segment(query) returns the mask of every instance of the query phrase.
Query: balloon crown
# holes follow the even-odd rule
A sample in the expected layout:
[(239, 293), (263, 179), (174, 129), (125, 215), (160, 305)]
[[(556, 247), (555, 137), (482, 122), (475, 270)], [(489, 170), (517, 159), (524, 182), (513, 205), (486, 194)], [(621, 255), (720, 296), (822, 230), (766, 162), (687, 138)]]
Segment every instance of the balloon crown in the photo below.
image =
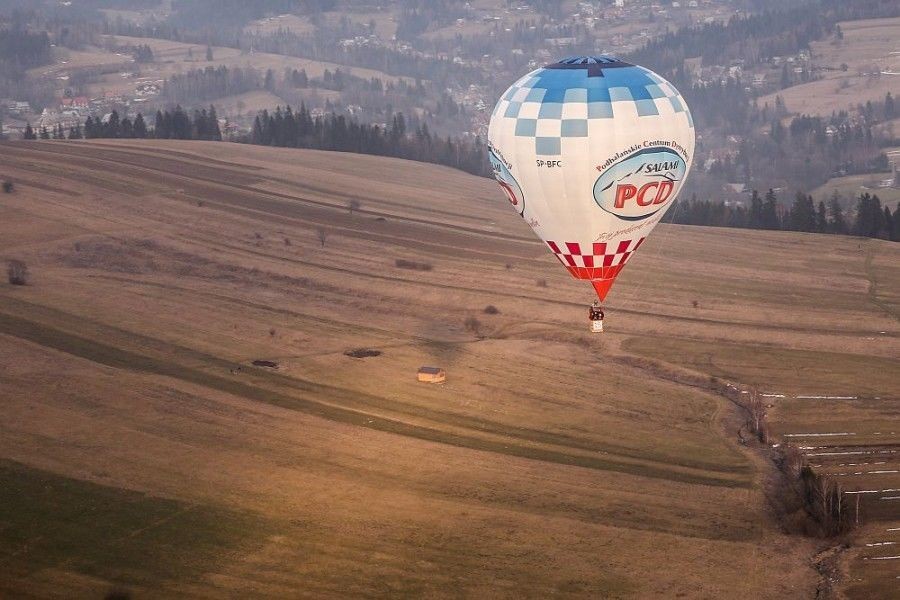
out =
[(609, 56), (580, 56), (576, 57), (570, 57), (562, 59), (557, 64), (575, 64), (579, 65), (596, 64), (607, 64), (617, 62), (621, 62), (617, 58)]
[(544, 67), (546, 69), (584, 69), (588, 70), (589, 76), (602, 75), (602, 69), (615, 68), (632, 67), (634, 65), (609, 56), (581, 56), (565, 58), (555, 63), (549, 64)]

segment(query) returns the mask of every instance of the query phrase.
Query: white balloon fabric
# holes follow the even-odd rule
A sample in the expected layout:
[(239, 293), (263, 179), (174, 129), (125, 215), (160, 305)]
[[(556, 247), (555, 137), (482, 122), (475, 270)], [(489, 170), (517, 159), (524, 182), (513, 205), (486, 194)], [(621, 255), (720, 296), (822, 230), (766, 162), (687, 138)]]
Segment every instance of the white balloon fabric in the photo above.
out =
[(603, 301), (616, 276), (673, 203), (689, 171), (695, 146), (694, 122), (682, 97), (670, 83), (650, 70), (609, 57), (582, 57), (566, 59), (533, 71), (512, 85), (495, 106), (488, 129), (489, 155), (495, 176), (513, 206), (575, 278), (590, 280)]

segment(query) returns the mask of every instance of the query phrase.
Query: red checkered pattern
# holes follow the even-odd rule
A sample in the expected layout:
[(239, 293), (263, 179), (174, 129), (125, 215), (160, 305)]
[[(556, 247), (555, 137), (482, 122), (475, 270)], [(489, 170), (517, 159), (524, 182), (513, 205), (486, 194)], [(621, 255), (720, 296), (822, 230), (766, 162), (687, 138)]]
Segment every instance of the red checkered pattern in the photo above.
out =
[(603, 279), (612, 279), (616, 277), (631, 255), (641, 245), (645, 238), (634, 240), (624, 240), (616, 242), (606, 242), (587, 244), (580, 244), (576, 242), (562, 242), (546, 241), (549, 247), (560, 261), (575, 278), (592, 280)]

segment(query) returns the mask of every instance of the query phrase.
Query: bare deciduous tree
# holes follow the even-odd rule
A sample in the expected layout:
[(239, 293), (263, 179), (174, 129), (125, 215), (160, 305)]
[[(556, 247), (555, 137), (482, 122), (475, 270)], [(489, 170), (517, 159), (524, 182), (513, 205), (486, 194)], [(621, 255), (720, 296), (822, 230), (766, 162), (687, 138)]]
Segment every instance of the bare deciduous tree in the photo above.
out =
[(322, 227), (319, 227), (316, 232), (317, 234), (317, 238), (324, 249), (328, 237), (328, 233), (326, 229)]
[(783, 468), (790, 476), (795, 478), (799, 476), (803, 463), (803, 455), (795, 446), (788, 444), (784, 444), (782, 448), (783, 464)]
[(4, 180), (2, 186), (3, 192), (8, 194), (13, 192), (14, 188), (14, 185), (12, 181), (6, 180)]
[(838, 520), (838, 527), (842, 528), (843, 515), (844, 507), (842, 501), (843, 493), (843, 489), (839, 482), (835, 482), (834, 487), (835, 498), (836, 506), (836, 512)]
[(347, 206), (351, 215), (355, 211), (360, 209), (361, 205), (360, 201), (356, 199), (352, 199), (348, 201)]
[(769, 433), (768, 426), (766, 422), (766, 407), (762, 397), (757, 387), (753, 387), (750, 391), (747, 406), (750, 413), (750, 427), (760, 441), (764, 443), (768, 443)]
[(764, 419), (760, 425), (758, 436), (760, 441), (764, 444), (768, 444), (770, 437), (770, 431), (768, 423)]
[(820, 476), (817, 481), (818, 485), (818, 492), (820, 496), (821, 506), (821, 516), (823, 523), (828, 524), (828, 520), (831, 515), (830, 503), (831, 497), (831, 485), (832, 483), (829, 478)]

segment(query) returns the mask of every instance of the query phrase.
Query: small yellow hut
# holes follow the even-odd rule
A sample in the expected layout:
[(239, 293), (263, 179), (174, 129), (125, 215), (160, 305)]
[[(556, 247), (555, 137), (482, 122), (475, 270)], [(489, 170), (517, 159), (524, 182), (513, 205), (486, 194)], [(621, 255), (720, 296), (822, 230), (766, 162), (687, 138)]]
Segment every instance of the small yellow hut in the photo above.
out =
[(446, 373), (443, 368), (428, 366), (422, 366), (418, 371), (417, 378), (419, 382), (438, 383), (443, 383), (446, 379)]

